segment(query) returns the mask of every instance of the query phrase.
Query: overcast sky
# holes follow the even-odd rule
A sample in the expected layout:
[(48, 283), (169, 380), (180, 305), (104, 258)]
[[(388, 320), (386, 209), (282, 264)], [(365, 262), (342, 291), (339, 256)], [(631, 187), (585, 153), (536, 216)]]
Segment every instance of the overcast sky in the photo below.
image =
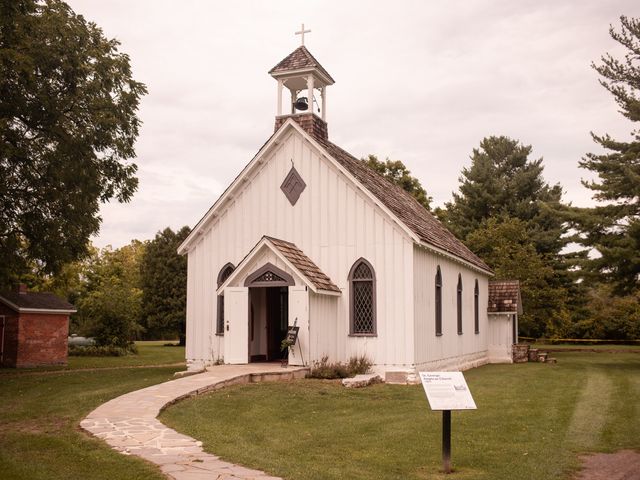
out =
[(566, 200), (578, 205), (590, 205), (590, 193), (579, 182), (589, 174), (577, 166), (584, 153), (597, 150), (588, 132), (607, 133), (627, 141), (633, 126), (617, 112), (617, 106), (589, 65), (607, 51), (620, 57), (625, 52), (608, 36), (609, 25), (619, 26), (619, 15), (640, 17), (640, 4), (637, 0), (525, 1), (301, 1), (253, 1), (67, 0), (74, 10), (100, 26), (107, 37), (120, 40), (120, 50), (130, 55), (135, 79), (146, 84), (150, 92), (142, 101), (139, 115), (143, 123), (136, 149), (140, 187), (130, 204), (107, 203), (101, 210), (103, 221), (100, 235), (92, 240), (98, 246), (120, 247), (133, 239), (149, 239), (165, 227), (193, 226), (273, 132), (276, 103), (276, 82), (266, 72), (301, 44), (295, 33), (303, 22), (313, 32), (305, 36), (305, 44), (337, 82), (327, 92), (327, 117), (330, 139), (359, 158), (371, 153), (403, 161), (440, 206), (451, 199), (462, 168), (469, 165), (471, 152), (486, 135), (507, 135), (533, 147), (532, 159), (543, 157), (547, 182), (563, 184)]

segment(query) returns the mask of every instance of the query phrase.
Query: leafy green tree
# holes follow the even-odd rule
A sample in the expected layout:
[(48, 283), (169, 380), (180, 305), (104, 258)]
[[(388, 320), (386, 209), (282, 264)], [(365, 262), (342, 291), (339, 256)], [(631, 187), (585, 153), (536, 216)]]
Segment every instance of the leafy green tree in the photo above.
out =
[(554, 271), (537, 251), (531, 239), (525, 222), (520, 219), (505, 217), (485, 220), (467, 238), (467, 245), (486, 262), (494, 271), (497, 279), (516, 279), (520, 280), (524, 313), (520, 318), (519, 325), (520, 335), (538, 338), (542, 336), (559, 336), (564, 334), (568, 328), (569, 316), (566, 306), (567, 298), (565, 289), (553, 287)]
[(589, 290), (586, 296), (587, 300), (586, 304), (590, 314), (572, 325), (570, 333), (571, 338), (592, 338), (618, 340), (640, 340), (640, 298), (637, 293), (625, 296), (614, 296), (610, 285), (600, 284)]
[(132, 79), (128, 55), (118, 52), (118, 41), (105, 38), (100, 28), (76, 14), (62, 0), (0, 0), (0, 179), (0, 286), (9, 284), (32, 267), (43, 273), (57, 273), (62, 266), (87, 254), (89, 236), (99, 231), (100, 219), (98, 214), (100, 203), (115, 198), (120, 201), (128, 201), (137, 188), (136, 165), (131, 162), (140, 122), (136, 115), (140, 99), (146, 92), (146, 86)]
[(179, 337), (181, 346), (185, 344), (187, 260), (185, 256), (178, 255), (177, 248), (186, 238), (190, 232), (190, 228), (186, 226), (174, 233), (170, 227), (157, 233), (154, 239), (149, 242), (141, 261), (142, 308), (147, 330), (147, 336), (158, 338), (163, 338), (174, 335)]
[[(636, 292), (640, 289), (640, 129), (632, 132), (630, 141), (617, 141), (606, 135), (592, 135), (595, 142), (608, 152), (600, 154), (590, 153), (580, 162), (580, 166), (597, 174), (597, 180), (582, 182), (586, 187), (594, 191), (594, 197), (600, 204), (593, 208), (574, 208), (570, 215), (571, 224), (581, 233), (575, 239), (586, 247), (595, 250), (596, 254), (589, 257), (582, 264), (585, 273), (593, 275), (595, 279), (611, 283), (614, 287), (612, 292), (619, 295)], [(620, 32), (610, 26), (610, 36), (628, 50), (622, 61), (607, 53), (603, 56), (599, 65), (592, 65), (601, 77), (600, 82), (614, 97), (622, 114), (632, 122), (640, 122), (640, 20), (622, 16)]]
[(538, 253), (557, 255), (566, 243), (562, 236), (564, 232), (563, 220), (556, 212), (560, 205), (563, 188), (558, 184), (551, 186), (546, 183), (542, 176), (543, 171), (542, 158), (530, 161), (531, 146), (526, 146), (517, 141), (504, 136), (492, 136), (481, 140), (479, 148), (474, 149), (471, 158), (471, 166), (463, 168), (460, 180), (459, 192), (453, 194), (453, 201), (446, 204), (445, 209), (436, 212), (442, 221), (463, 241), (487, 219), (498, 216), (506, 216), (519, 219), (525, 223), (526, 229)]
[(85, 290), (77, 302), (81, 323), (89, 325), (87, 333), (95, 337), (98, 345), (109, 345), (126, 348), (141, 332), (142, 293), (140, 277), (140, 264), (146, 244), (134, 239), (130, 244), (114, 251), (109, 247), (101, 250), (87, 265)]
[(375, 155), (369, 154), (367, 158), (362, 160), (369, 167), (392, 182), (398, 185), (413, 196), (416, 200), (428, 210), (431, 211), (430, 203), (432, 199), (427, 193), (417, 178), (413, 177), (402, 161), (398, 160), (394, 161), (387, 158), (385, 161), (381, 161)]

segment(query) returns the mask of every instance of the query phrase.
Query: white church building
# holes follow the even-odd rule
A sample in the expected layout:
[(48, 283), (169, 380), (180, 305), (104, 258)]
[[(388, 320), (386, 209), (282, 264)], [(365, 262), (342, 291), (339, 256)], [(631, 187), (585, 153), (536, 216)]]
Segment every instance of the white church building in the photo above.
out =
[[(382, 376), (412, 379), (418, 370), (464, 369), (490, 362), (510, 362), (520, 304), (517, 295), (504, 309), (489, 301), (492, 270), (404, 190), (384, 178), (329, 140), (326, 115), (327, 89), (335, 81), (303, 44), (268, 72), (277, 82), (277, 111), (275, 131), (193, 229), (178, 251), (188, 256), (186, 356), (191, 366), (219, 363), (238, 364), (279, 360), (286, 354), (290, 365), (311, 365), (326, 355), (332, 361), (346, 362), (353, 356), (367, 355)], [(283, 353), (280, 347), (290, 325), (300, 327), (296, 345)]]

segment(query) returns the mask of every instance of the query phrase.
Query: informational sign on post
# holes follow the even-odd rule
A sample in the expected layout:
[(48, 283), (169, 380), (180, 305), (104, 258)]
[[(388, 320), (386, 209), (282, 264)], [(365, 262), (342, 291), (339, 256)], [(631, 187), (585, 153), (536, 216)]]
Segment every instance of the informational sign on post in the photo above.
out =
[(421, 381), (431, 408), (433, 410), (463, 410), (478, 409), (473, 399), (462, 372), (420, 372)]
[(433, 410), (442, 411), (443, 417), (442, 443), (443, 467), (445, 473), (451, 473), (451, 410), (468, 410), (477, 409), (476, 405), (472, 397), (463, 375), (462, 372), (419, 372), (421, 381), (431, 408)]

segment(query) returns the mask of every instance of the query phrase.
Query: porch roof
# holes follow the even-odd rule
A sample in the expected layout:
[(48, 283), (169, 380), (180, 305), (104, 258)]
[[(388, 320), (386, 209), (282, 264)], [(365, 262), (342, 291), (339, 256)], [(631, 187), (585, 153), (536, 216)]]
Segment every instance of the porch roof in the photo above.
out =
[(489, 281), (488, 313), (515, 313), (522, 314), (523, 310), (519, 282), (518, 280), (503, 280), (499, 281)]
[(268, 236), (263, 236), (258, 242), (238, 265), (234, 271), (224, 283), (218, 288), (217, 293), (220, 294), (228, 284), (234, 281), (235, 277), (243, 270), (243, 266), (250, 262), (254, 255), (259, 251), (262, 246), (267, 246), (292, 270), (316, 293), (321, 293), (333, 295), (340, 295), (341, 291), (323, 271), (301, 250), (293, 243), (272, 237)]

